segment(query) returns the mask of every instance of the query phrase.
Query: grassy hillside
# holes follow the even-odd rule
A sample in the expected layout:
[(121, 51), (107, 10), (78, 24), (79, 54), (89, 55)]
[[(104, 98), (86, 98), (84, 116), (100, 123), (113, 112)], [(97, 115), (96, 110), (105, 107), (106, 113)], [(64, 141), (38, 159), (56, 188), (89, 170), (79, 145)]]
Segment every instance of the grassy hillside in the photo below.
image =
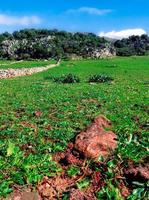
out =
[[(129, 159), (138, 162), (148, 155), (148, 128), (147, 124), (149, 112), (148, 102), (149, 92), (148, 94), (149, 74), (149, 57), (131, 57), (129, 58), (116, 58), (109, 60), (91, 60), (63, 62), (60, 66), (41, 73), (36, 74), (32, 76), (0, 81), (0, 175), (0, 196), (5, 195), (11, 191), (14, 184), (20, 185), (31, 184), (35, 186), (40, 179), (44, 176), (54, 176), (61, 172), (61, 168), (55, 162), (51, 160), (51, 155), (56, 152), (64, 150), (69, 142), (73, 140), (78, 133), (86, 128), (97, 115), (103, 114), (113, 122), (113, 131), (118, 135), (118, 147), (115, 153), (115, 156), (110, 158), (110, 161), (116, 163), (121, 159), (122, 162)], [(72, 73), (80, 77), (81, 82), (73, 84), (59, 84), (52, 81), (51, 77), (69, 73)], [(110, 76), (115, 80), (111, 83), (93, 84), (88, 83), (89, 76), (95, 74), (106, 74)], [(37, 66), (37, 62), (24, 62), (13, 66), (15, 67)], [(38, 63), (43, 66), (45, 62)], [(113, 187), (117, 188), (116, 183)], [(10, 67), (7, 64), (6, 68)], [(114, 195), (114, 199), (117, 199)]]

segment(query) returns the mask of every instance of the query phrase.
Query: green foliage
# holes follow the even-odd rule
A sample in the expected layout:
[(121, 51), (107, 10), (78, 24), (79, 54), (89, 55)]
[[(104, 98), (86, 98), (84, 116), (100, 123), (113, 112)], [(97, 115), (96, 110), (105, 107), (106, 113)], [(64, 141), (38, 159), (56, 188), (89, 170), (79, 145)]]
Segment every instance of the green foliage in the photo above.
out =
[[(13, 58), (22, 59), (42, 59), (57, 58), (61, 58), (68, 59), (74, 57), (90, 58), (95, 49), (98, 50), (105, 47), (105, 44), (109, 44), (111, 52), (116, 48), (116, 52), (118, 56), (129, 56), (138, 55), (140, 56), (149, 54), (149, 39), (148, 35), (136, 36), (132, 36), (128, 38), (123, 38), (125, 39), (115, 41), (113, 45), (111, 44), (103, 38), (101, 38), (94, 34), (90, 33), (78, 33), (80, 32), (74, 34), (69, 32), (55, 30), (39, 29), (23, 29), (25, 30), (16, 31), (11, 34), (7, 32), (0, 34), (0, 57), (8, 59), (15, 59)], [(10, 40), (8, 44), (12, 42), (17, 40), (17, 44), (14, 43), (8, 51), (3, 51), (3, 42), (8, 41), (6, 40)]]
[(76, 183), (78, 189), (83, 189), (88, 187), (90, 183), (89, 181), (90, 180), (86, 178)]
[(113, 78), (107, 75), (102, 74), (99, 74), (95, 75), (91, 75), (89, 78), (88, 82), (91, 83), (104, 83), (113, 81)]
[(143, 183), (133, 182), (133, 186), (135, 186), (135, 190), (134, 188), (132, 192), (130, 196), (129, 194), (128, 200), (137, 200), (139, 199), (148, 200), (149, 194), (149, 182), (145, 184)]
[(144, 55), (148, 54), (149, 50), (149, 39), (148, 35), (144, 35), (140, 36), (132, 36), (126, 39), (118, 40), (114, 43), (115, 48), (116, 47), (118, 57), (119, 56), (128, 56), (137, 55), (141, 56), (139, 55)]
[(118, 188), (116, 188), (110, 181), (108, 182), (107, 180), (107, 186), (103, 188), (96, 194), (97, 198), (97, 199), (102, 200), (100, 199), (104, 200), (105, 199), (110, 200), (112, 199), (117, 200), (121, 200), (123, 199)]
[(68, 75), (63, 75), (59, 77), (55, 77), (53, 80), (55, 81), (53, 82), (62, 83), (79, 83), (80, 81), (79, 77), (73, 74), (66, 74)]
[[(73, 55), (84, 57), (90, 57), (90, 54), (96, 49), (101, 49), (104, 45), (105, 43), (109, 43), (103, 38), (101, 38), (94, 34), (88, 33), (75, 33), (75, 34), (63, 31), (54, 30), (38, 29), (23, 29), (25, 30), (16, 31), (12, 34), (5, 33), (1, 34), (0, 35), (0, 48), (2, 52), (0, 52), (0, 56), (7, 59), (11, 59), (15, 58), (20, 59), (38, 59), (61, 58), (65, 58), (65, 59), (72, 56)], [(14, 43), (10, 46), (7, 50), (3, 51), (3, 46), (4, 48), (3, 42), (5, 42), (9, 40), (9, 41), (7, 45), (11, 44), (13, 40)], [(16, 44), (15, 41), (16, 41), (18, 42)]]
[(7, 195), (13, 191), (10, 186), (13, 182), (8, 180), (6, 181), (2, 181), (4, 182), (0, 183), (0, 197), (7, 197)]
[[(29, 76), (13, 79), (1, 80), (0, 83), (0, 174), (0, 195), (5, 196), (12, 191), (12, 186), (15, 184), (21, 185), (30, 184), (36, 186), (38, 182), (44, 176), (52, 177), (60, 173), (62, 169), (52, 160), (52, 156), (55, 152), (64, 150), (69, 142), (74, 140), (75, 136), (86, 128), (96, 116), (103, 114), (112, 121), (113, 127), (113, 131), (117, 134), (118, 140), (118, 146), (116, 152), (116, 156), (107, 163), (108, 169), (106, 174), (104, 174), (107, 185), (101, 193), (97, 194), (99, 198), (103, 196), (106, 198), (119, 198), (119, 191), (117, 185), (112, 182), (114, 178), (114, 170), (116, 165), (116, 161), (129, 159), (138, 162), (148, 155), (148, 132), (146, 128), (140, 125), (148, 123), (148, 84), (148, 69), (149, 57), (130, 57), (128, 58), (115, 58), (108, 60), (87, 60), (66, 62), (62, 62), (61, 66), (47, 71)], [(57, 84), (46, 80), (50, 73), (54, 77), (59, 77), (63, 74), (69, 74), (70, 71), (81, 79), (80, 84)], [(1, 60), (0, 64), (5, 64), (4, 66), (0, 66), (0, 68), (15, 68), (40, 66), (44, 66), (50, 63), (49, 61), (26, 61), (11, 65), (9, 61)], [(92, 74), (106, 74), (115, 80), (113, 84), (90, 84), (86, 82), (87, 78)], [(133, 193), (137, 194), (135, 189), (139, 189), (137, 195), (131, 194), (129, 198), (136, 199), (139, 193), (147, 195), (146, 190), (146, 185), (141, 186), (135, 186)], [(75, 169), (69, 169), (70, 176), (80, 172)], [(34, 115), (35, 111), (41, 111), (42, 115), (39, 118)], [(84, 183), (79, 184), (80, 188), (88, 186), (89, 180)], [(106, 66), (119, 66), (114, 68)], [(135, 120), (136, 115), (139, 122)]]
[(71, 166), (67, 171), (68, 176), (72, 177), (77, 175), (81, 172), (80, 171), (79, 167), (75, 166)]
[(28, 68), (39, 67), (44, 66), (42, 67), (52, 64), (56, 63), (55, 62), (55, 60), (49, 60), (51, 61), (47, 60), (47, 61), (42, 60), (34, 61), (36, 60), (28, 61), (24, 61), (18, 62), (11, 60), (13, 61), (0, 60), (0, 69), (7, 69), (11, 68), (15, 69), (22, 68)]

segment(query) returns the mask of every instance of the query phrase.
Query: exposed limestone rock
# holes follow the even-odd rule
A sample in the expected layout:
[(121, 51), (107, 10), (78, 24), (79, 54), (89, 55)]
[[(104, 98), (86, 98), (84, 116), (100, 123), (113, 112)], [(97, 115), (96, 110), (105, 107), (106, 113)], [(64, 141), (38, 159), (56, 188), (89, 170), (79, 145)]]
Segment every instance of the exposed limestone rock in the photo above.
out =
[(0, 79), (11, 78), (18, 77), (22, 76), (31, 75), (35, 73), (44, 71), (54, 67), (59, 66), (60, 63), (59, 62), (56, 64), (52, 64), (45, 67), (41, 67), (27, 68), (15, 69), (11, 69), (3, 70), (5, 69), (0, 70)]
[(50, 41), (54, 39), (54, 36), (50, 36), (46, 37), (40, 38), (35, 38), (35, 39), (31, 41), (26, 39), (19, 40), (13, 39), (4, 40), (1, 44), (1, 50), (6, 57), (8, 58), (19, 59), (20, 53), (20, 49), (26, 53), (24, 54), (31, 54), (29, 53), (34, 52), (34, 45), (39, 45), (44, 46), (45, 49), (47, 49), (51, 47)]
[[(57, 49), (57, 47), (54, 41), (55, 36), (46, 36), (48, 37), (35, 38), (31, 40), (25, 39), (20, 40), (14, 39), (9, 39), (5, 40), (0, 44), (1, 52), (2, 55), (7, 58), (16, 59), (21, 59), (34, 58), (35, 54), (36, 56), (36, 51), (39, 48), (45, 49), (45, 52), (49, 53), (49, 57), (50, 59), (50, 54), (52, 51), (56, 51), (53, 49)], [(76, 52), (72, 53), (66, 53), (68, 58), (74, 60), (79, 60), (84, 58), (91, 59), (95, 58), (96, 59), (109, 58), (115, 56), (116, 56), (116, 50), (112, 44), (108, 43), (105, 44), (98, 47), (99, 48), (89, 47), (84, 45), (83, 50), (85, 53), (86, 54), (81, 54), (81, 50), (78, 54)]]
[(92, 57), (98, 59), (111, 58), (115, 56), (116, 56), (116, 52), (115, 48), (109, 45), (106, 45), (105, 47), (98, 49), (94, 50), (92, 54)]

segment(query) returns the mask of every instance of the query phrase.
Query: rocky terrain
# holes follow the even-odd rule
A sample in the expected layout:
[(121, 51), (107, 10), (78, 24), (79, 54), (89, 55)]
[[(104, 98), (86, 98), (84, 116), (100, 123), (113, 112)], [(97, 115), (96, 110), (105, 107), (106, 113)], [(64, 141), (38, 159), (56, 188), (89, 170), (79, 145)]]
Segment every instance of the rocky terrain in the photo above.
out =
[(57, 66), (61, 63), (58, 62), (57, 64), (52, 64), (45, 67), (36, 67), (30, 68), (14, 69), (1, 69), (0, 72), (0, 79), (11, 78), (18, 77), (22, 76), (31, 75), (35, 73), (41, 72)]
[(97, 59), (109, 57), (112, 57), (116, 55), (116, 50), (111, 42), (106, 41), (105, 39), (91, 33), (71, 33), (63, 31), (37, 30), (28, 29), (26, 30), (17, 31), (12, 34), (6, 33), (0, 35), (0, 57), (7, 59), (19, 59), (17, 60), (26, 59), (45, 59), (58, 58), (71, 59), (93, 58)]

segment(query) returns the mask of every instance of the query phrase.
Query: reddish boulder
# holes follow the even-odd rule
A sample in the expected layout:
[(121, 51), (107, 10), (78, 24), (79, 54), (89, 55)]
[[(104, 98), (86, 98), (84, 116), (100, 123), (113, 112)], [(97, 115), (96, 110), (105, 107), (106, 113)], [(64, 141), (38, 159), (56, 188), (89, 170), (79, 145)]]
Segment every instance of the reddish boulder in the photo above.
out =
[(99, 158), (99, 156), (104, 156), (102, 157), (108, 156), (111, 152), (112, 151), (116, 149), (117, 143), (116, 139), (117, 139), (116, 135), (111, 131), (107, 131), (103, 128), (110, 128), (111, 126), (111, 122), (103, 116), (98, 116), (93, 123), (85, 132), (81, 132), (76, 138), (75, 144), (75, 148), (84, 154), (84, 156), (88, 158), (95, 159), (95, 160)]

